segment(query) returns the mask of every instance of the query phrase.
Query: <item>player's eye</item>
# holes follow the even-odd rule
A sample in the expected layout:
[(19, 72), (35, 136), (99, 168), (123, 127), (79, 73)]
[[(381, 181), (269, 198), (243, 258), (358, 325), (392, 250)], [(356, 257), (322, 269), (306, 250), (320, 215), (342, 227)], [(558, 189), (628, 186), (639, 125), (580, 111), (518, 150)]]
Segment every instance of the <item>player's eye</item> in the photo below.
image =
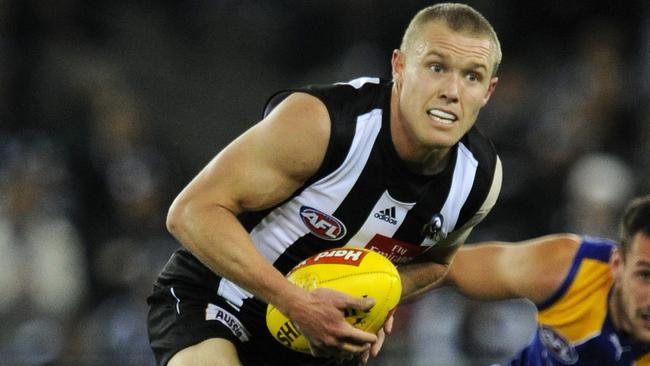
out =
[(468, 72), (466, 76), (467, 80), (474, 82), (480, 81), (480, 76), (478, 73), (474, 72)]
[(638, 273), (638, 275), (643, 281), (650, 282), (650, 271), (642, 271)]
[(431, 70), (436, 73), (439, 73), (443, 71), (443, 67), (439, 64), (432, 64), (430, 67)]

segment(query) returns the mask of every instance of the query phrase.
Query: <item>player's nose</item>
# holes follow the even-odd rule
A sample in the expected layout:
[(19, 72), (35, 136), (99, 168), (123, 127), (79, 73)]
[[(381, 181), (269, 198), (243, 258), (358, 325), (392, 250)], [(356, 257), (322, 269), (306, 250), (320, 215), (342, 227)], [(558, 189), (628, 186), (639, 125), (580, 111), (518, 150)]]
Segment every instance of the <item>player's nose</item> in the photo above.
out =
[(447, 101), (447, 103), (457, 103), (459, 99), (459, 89), (460, 77), (455, 73), (449, 72), (451, 73), (447, 73), (440, 84), (439, 97)]

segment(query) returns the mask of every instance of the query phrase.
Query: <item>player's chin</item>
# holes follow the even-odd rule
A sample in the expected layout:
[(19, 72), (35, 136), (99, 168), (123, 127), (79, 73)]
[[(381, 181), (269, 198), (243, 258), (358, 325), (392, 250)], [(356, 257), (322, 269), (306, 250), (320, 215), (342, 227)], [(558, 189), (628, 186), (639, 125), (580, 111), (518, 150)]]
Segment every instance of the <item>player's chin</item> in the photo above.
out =
[(448, 149), (454, 146), (460, 139), (462, 135), (455, 134), (449, 133), (435, 133), (428, 137), (428, 140), (424, 143), (433, 149)]
[(638, 334), (633, 338), (635, 338), (637, 342), (648, 345), (650, 345), (650, 332), (645, 331), (647, 332), (643, 332), (643, 334)]
[(634, 335), (634, 339), (635, 338), (640, 342), (646, 344), (650, 344), (650, 328), (647, 324), (643, 324), (643, 325), (638, 326)]
[(428, 142), (432, 147), (445, 148), (450, 148), (456, 144), (468, 130), (459, 126), (454, 126), (455, 128), (448, 130), (432, 129), (427, 137), (428, 137)]

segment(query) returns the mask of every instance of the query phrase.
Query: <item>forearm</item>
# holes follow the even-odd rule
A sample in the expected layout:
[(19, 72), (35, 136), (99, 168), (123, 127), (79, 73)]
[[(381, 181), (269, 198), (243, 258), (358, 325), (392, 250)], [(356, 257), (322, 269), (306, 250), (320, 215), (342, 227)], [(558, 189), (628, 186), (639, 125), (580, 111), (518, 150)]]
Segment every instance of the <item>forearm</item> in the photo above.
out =
[(503, 262), (502, 252), (508, 248), (499, 243), (485, 243), (485, 245), (481, 245), (466, 247), (462, 248), (456, 255), (451, 267), (449, 274), (445, 277), (444, 283), (456, 288), (456, 290), (471, 299), (487, 301), (507, 299), (517, 297), (510, 288), (506, 279), (502, 275), (504, 267), (507, 271), (513, 272), (518, 271), (515, 265), (511, 266)]
[(553, 234), (516, 243), (494, 242), (487, 242), (466, 246), (459, 251), (455, 257), (448, 275), (445, 279), (445, 283), (454, 286), (463, 294), (468, 297), (479, 300), (498, 300), (514, 298), (527, 298), (536, 303), (540, 303), (548, 299), (559, 287), (566, 277), (582, 239), (574, 234)]
[(433, 262), (427, 262), (423, 263), (419, 263), (403, 265), (398, 268), (402, 284), (402, 295), (400, 303), (408, 303), (414, 301), (422, 294), (433, 288), (438, 287), (440, 283), (447, 273), (449, 268), (449, 264), (444, 264)]
[(171, 233), (203, 263), (214, 272), (230, 280), (266, 302), (272, 303), (283, 311), (283, 303), (289, 303), (298, 296), (302, 296), (305, 291), (293, 285), (258, 252), (248, 233), (239, 222), (234, 213), (223, 207), (216, 205), (202, 205), (195, 203), (176, 203), (172, 207), (168, 221), (168, 227)]
[(464, 241), (472, 227), (455, 232), (435, 247), (431, 248), (426, 252), (424, 257), (417, 259), (417, 261), (404, 265), (398, 267), (400, 274), (403, 289), (402, 292), (401, 303), (407, 303), (415, 300), (424, 293), (439, 286), (449, 270), (449, 264), (452, 260), (459, 247)]

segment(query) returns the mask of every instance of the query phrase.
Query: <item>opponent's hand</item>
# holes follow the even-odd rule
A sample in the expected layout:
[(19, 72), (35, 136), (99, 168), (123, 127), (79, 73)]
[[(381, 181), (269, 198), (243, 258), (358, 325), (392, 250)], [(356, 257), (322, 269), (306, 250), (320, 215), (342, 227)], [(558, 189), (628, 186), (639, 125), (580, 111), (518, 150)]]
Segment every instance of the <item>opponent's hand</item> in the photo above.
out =
[(349, 308), (365, 311), (369, 310), (374, 304), (374, 300), (370, 298), (356, 298), (341, 292), (325, 288), (318, 288), (308, 293), (303, 303), (293, 305), (287, 315), (292, 321), (301, 333), (305, 336), (309, 343), (312, 355), (319, 357), (331, 357), (341, 360), (351, 359), (361, 355), (365, 352), (370, 350), (371, 345), (377, 342), (377, 335), (363, 331), (350, 325), (344, 318), (344, 309)]
[(382, 328), (378, 331), (377, 336), (377, 341), (371, 345), (370, 349), (363, 353), (360, 359), (361, 363), (365, 365), (368, 361), (370, 356), (375, 357), (378, 355), (384, 342), (386, 336), (392, 332), (393, 322), (394, 321), (392, 311), (389, 316), (384, 323)]

